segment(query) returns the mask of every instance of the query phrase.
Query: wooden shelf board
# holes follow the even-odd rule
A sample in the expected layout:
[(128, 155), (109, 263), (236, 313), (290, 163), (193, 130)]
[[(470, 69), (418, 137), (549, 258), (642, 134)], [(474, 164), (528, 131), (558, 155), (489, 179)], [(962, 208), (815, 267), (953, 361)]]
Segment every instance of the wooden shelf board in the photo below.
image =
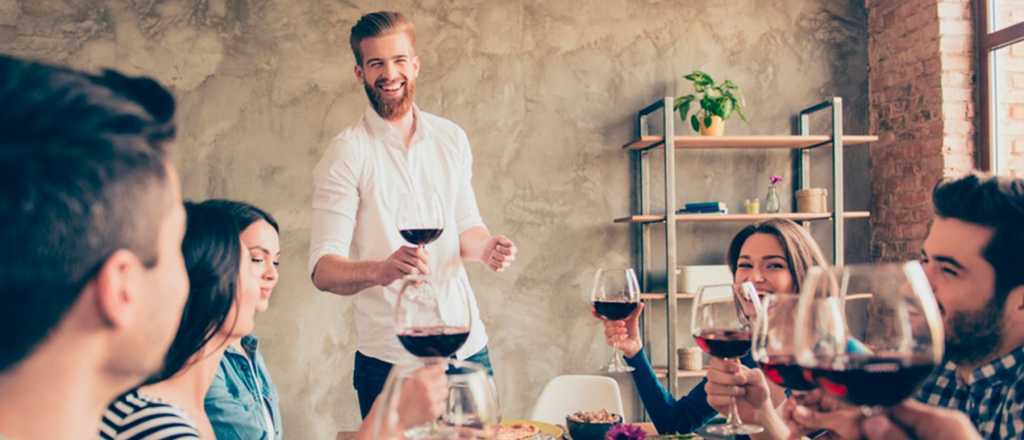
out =
[[(663, 291), (662, 293), (641, 293), (640, 297), (642, 301), (643, 300), (656, 300), (658, 301), (665, 300), (666, 295)], [(677, 293), (674, 297), (678, 300), (688, 300), (696, 298), (696, 294), (688, 293)]]
[(632, 216), (615, 218), (613, 223), (650, 223), (663, 222), (665, 218), (664, 215), (636, 215)]
[[(829, 143), (832, 137), (824, 135), (781, 135), (774, 136), (674, 136), (674, 142), (675, 148), (680, 149), (801, 149)], [(644, 150), (657, 146), (663, 142), (663, 136), (644, 136), (623, 146), (626, 150)], [(844, 145), (858, 145), (877, 141), (879, 137), (871, 135), (843, 135)]]
[[(795, 221), (807, 221), (830, 220), (832, 213), (778, 213), (774, 214), (675, 214), (676, 222), (754, 222), (772, 219), (783, 218)], [(614, 223), (659, 223), (665, 221), (665, 215), (636, 215), (614, 219)], [(866, 211), (845, 211), (843, 217), (847, 219), (862, 219), (870, 217), (870, 213)]]
[[(698, 378), (705, 377), (707, 373), (707, 370), (700, 370), (694, 371), (684, 370), (680, 370), (676, 373), (678, 378)], [(659, 378), (663, 378), (667, 376), (667, 367), (654, 367), (655, 375)]]

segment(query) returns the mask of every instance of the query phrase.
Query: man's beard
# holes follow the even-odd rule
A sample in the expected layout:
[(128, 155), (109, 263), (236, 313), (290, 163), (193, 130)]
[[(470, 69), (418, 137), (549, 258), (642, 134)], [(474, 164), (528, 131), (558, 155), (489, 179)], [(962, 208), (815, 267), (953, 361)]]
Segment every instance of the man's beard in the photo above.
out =
[[(372, 86), (364, 81), (364, 89), (371, 104), (376, 112), (385, 120), (394, 120), (405, 115), (412, 107), (415, 90), (415, 82), (409, 80), (403, 75), (401, 80), (405, 82), (404, 89), (404, 93), (396, 100), (389, 100), (383, 97), (377, 86)], [(380, 85), (387, 82), (380, 78), (376, 83)]]
[(973, 312), (955, 312), (950, 318), (950, 334), (946, 335), (945, 346), (946, 359), (960, 365), (968, 365), (975, 364), (996, 351), (1001, 341), (1003, 333), (1002, 304), (997, 303), (997, 298), (993, 297), (986, 304), (983, 309)]

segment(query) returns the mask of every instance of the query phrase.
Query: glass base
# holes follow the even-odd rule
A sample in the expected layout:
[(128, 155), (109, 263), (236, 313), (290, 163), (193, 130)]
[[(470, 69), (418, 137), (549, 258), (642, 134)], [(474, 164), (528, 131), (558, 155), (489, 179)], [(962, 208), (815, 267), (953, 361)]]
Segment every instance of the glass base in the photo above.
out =
[(608, 365), (604, 367), (601, 371), (611, 373), (629, 373), (634, 371), (636, 369), (626, 364), (623, 358), (621, 353), (616, 350), (616, 351)]
[(612, 373), (629, 373), (635, 371), (635, 368), (631, 367), (627, 365), (623, 366), (616, 366), (611, 364), (607, 366), (601, 371)]
[(703, 427), (701, 430), (709, 434), (717, 436), (751, 435), (763, 432), (765, 430), (762, 426), (747, 424), (732, 425), (728, 424), (717, 424)]
[(404, 438), (411, 440), (430, 440), (453, 439), (458, 439), (458, 434), (455, 430), (440, 424), (436, 422), (412, 428), (404, 432)]

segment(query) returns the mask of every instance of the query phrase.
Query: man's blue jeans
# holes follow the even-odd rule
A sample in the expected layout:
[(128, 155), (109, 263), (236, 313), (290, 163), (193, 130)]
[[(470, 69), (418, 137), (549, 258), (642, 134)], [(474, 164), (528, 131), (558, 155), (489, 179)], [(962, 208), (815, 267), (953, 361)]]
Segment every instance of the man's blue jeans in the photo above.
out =
[[(360, 407), (361, 417), (365, 418), (370, 411), (375, 400), (382, 391), (393, 364), (364, 355), (357, 351), (355, 355), (353, 385), (357, 392)], [(480, 364), (486, 368), (489, 374), (493, 377), (493, 371), (487, 347), (482, 349), (465, 360)]]

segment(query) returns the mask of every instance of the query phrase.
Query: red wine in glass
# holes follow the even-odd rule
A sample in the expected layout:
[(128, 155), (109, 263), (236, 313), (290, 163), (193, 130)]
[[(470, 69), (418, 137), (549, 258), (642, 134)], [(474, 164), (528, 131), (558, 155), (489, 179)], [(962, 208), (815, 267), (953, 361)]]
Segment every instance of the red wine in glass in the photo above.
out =
[(638, 303), (634, 302), (600, 301), (594, 301), (593, 304), (595, 311), (600, 315), (609, 320), (615, 321), (624, 319), (630, 315), (638, 306)]
[(460, 348), (464, 345), (469, 335), (469, 329), (465, 327), (456, 327), (436, 326), (434, 327), (416, 327), (408, 328), (397, 335), (399, 340), (406, 350), (417, 357), (450, 357)]
[(935, 364), (929, 359), (918, 362), (911, 358), (901, 357), (856, 356), (842, 361), (825, 361), (822, 366), (810, 369), (815, 380), (823, 390), (852, 404), (866, 406), (892, 406), (910, 397), (916, 392), (920, 385), (934, 370)]
[(443, 234), (443, 228), (418, 228), (414, 229), (400, 229), (400, 235), (408, 242), (414, 245), (420, 246), (424, 246), (438, 239)]
[(794, 356), (782, 355), (769, 356), (769, 357), (763, 361), (758, 362), (767, 379), (776, 384), (794, 391), (809, 391), (819, 387), (813, 379), (811, 372), (798, 365)]
[(732, 359), (741, 357), (749, 352), (751, 348), (751, 332), (744, 330), (720, 329), (704, 329), (695, 335), (696, 342), (704, 351), (716, 357), (726, 359)]

